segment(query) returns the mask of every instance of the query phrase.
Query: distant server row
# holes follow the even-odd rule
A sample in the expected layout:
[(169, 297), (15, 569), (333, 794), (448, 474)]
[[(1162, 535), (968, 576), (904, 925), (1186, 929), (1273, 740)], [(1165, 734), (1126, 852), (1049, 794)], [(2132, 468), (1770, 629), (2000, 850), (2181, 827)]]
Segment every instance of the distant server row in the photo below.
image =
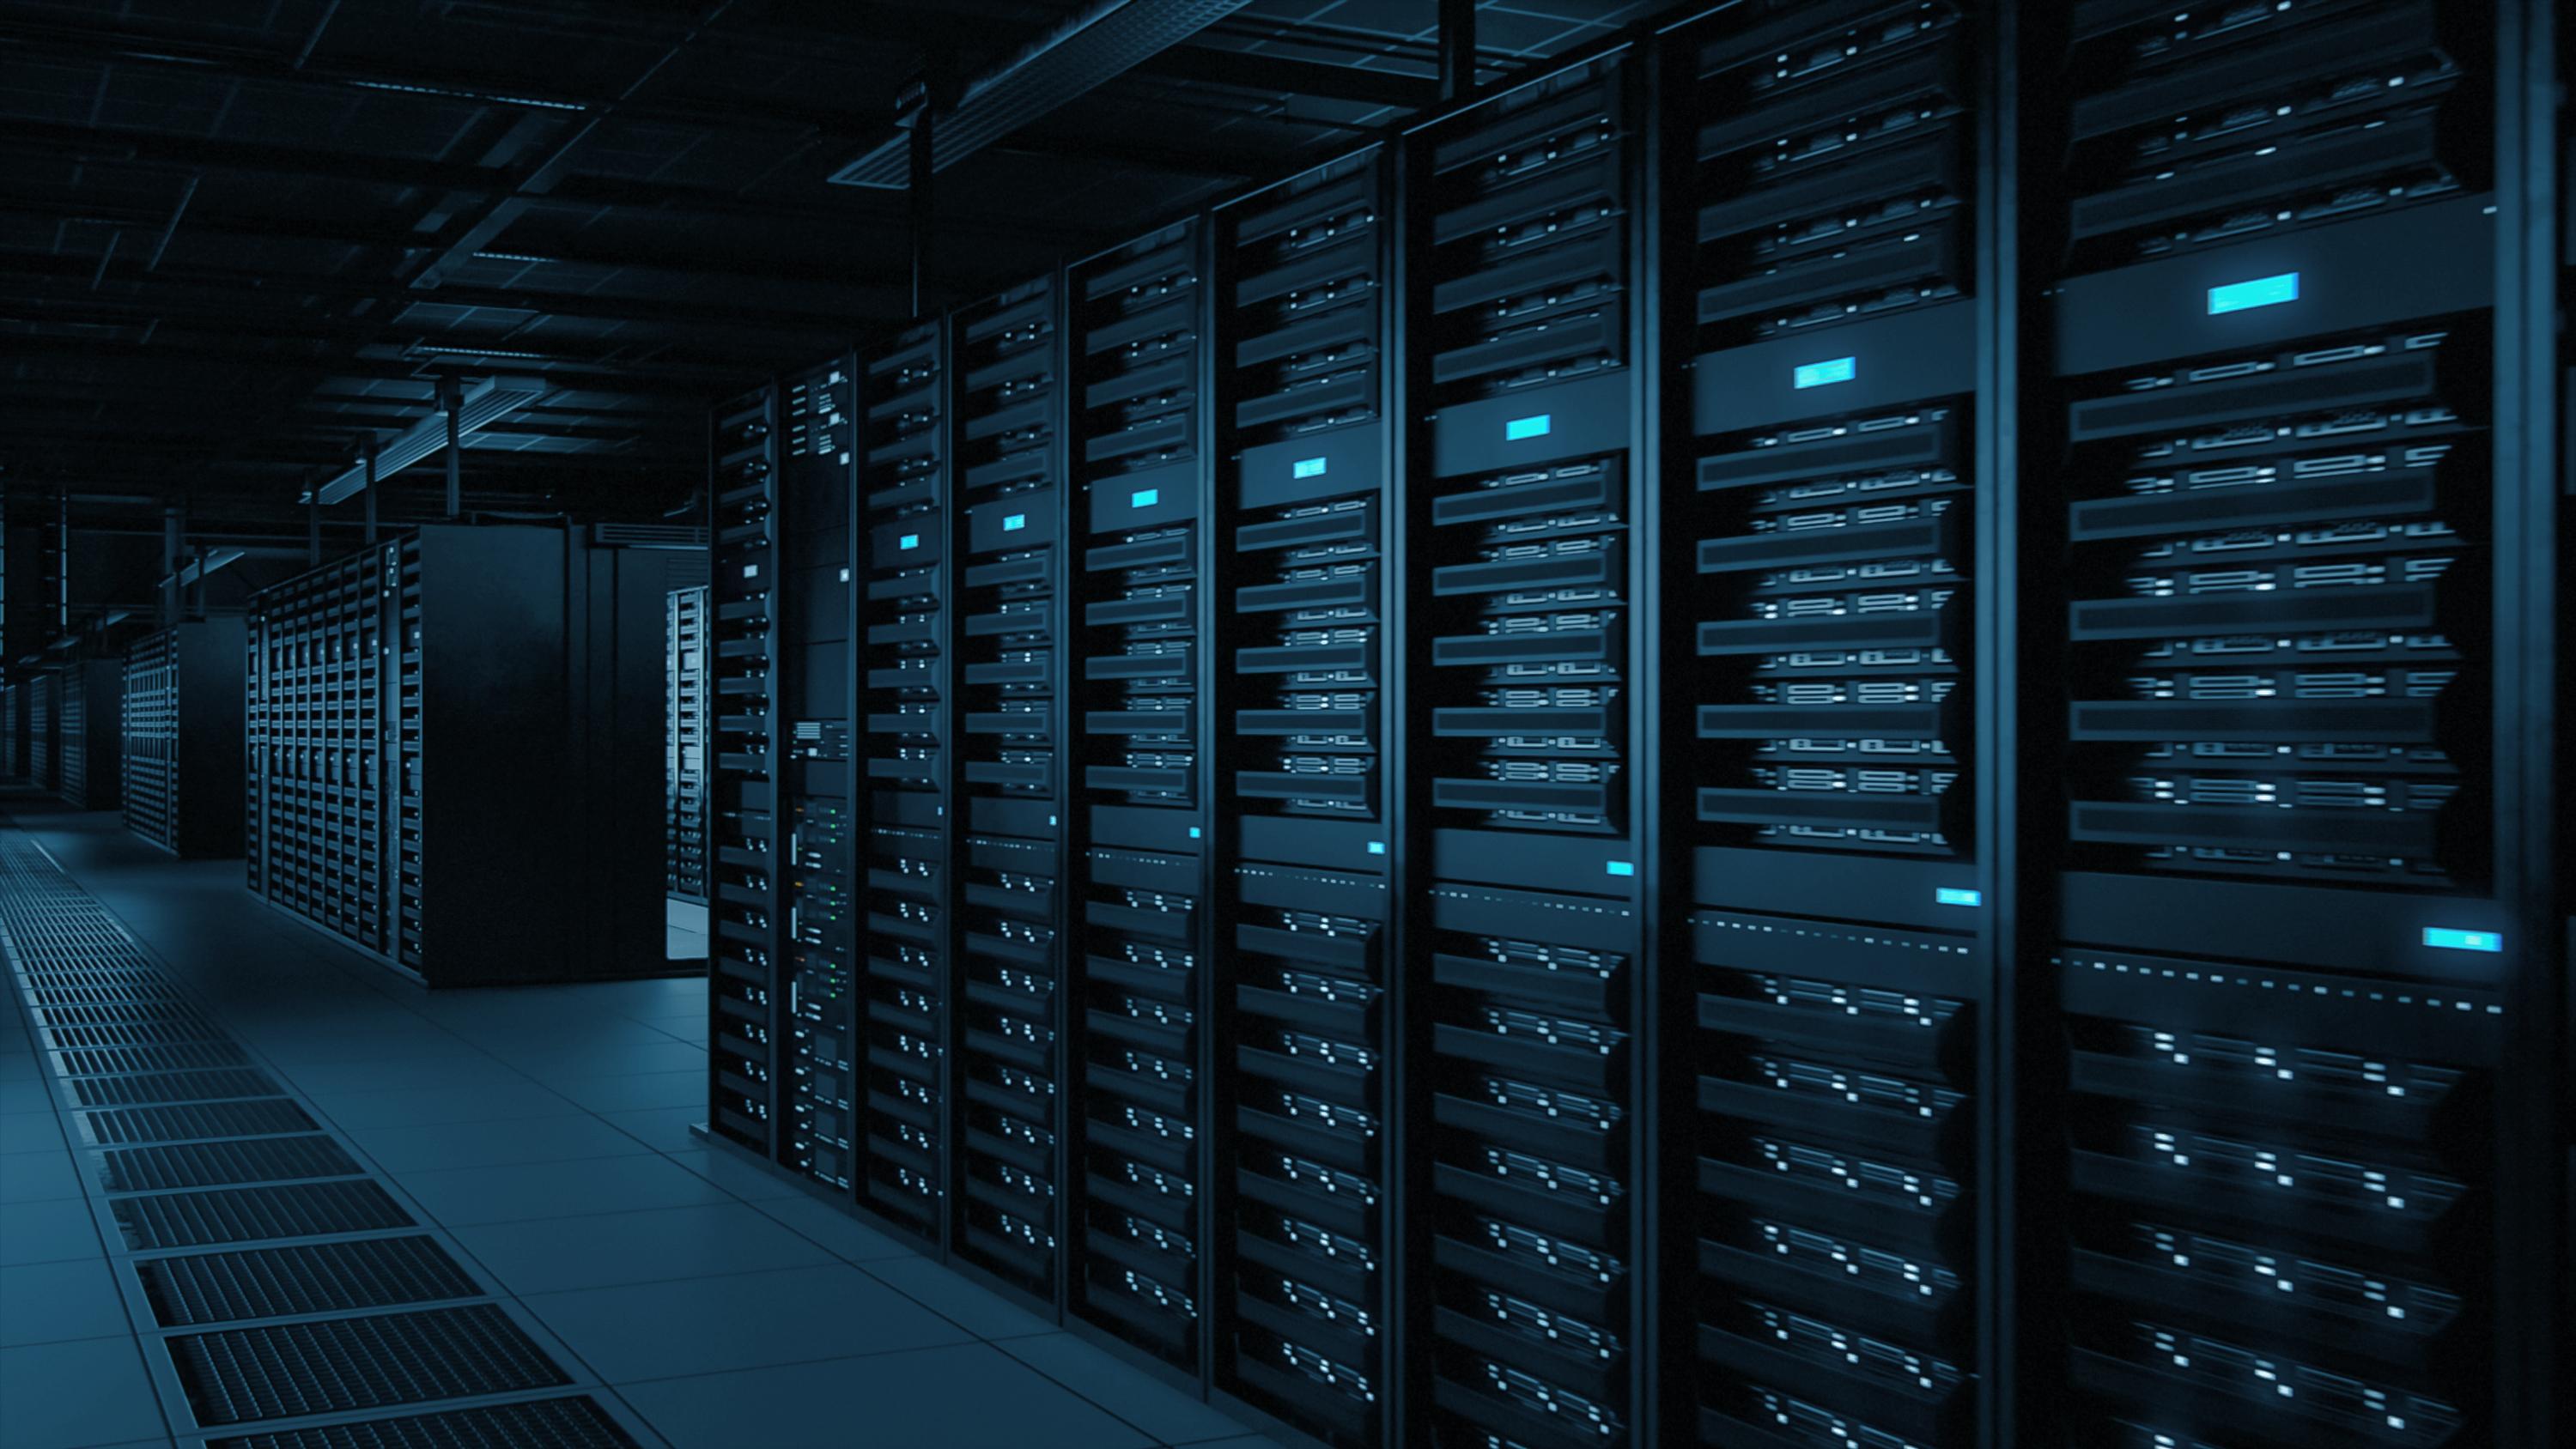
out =
[(0, 779), (25, 779), (31, 786), (81, 809), (107, 809), (117, 806), (121, 774), (119, 764), (120, 670), (113, 661), (88, 661), (44, 669), (12, 685), (0, 686)]
[(739, 399), (714, 419), (710, 826), (715, 1131), (1063, 1320), (1284, 1429), (1335, 1445), (2134, 1446), (2480, 1445), (2545, 1443), (2569, 1143), (2551, 1036), (2568, 921), (2546, 752), (2559, 543), (2545, 419), (2559, 384), (2545, 162), (2549, 7), (2373, 0), (2225, 7), (1788, 1), (1734, 6)]
[(662, 896), (668, 865), (663, 789), (668, 671), (665, 623), (671, 589), (704, 577), (693, 529), (685, 540), (532, 527), (429, 526), (266, 589), (253, 600), (245, 640), (245, 808), (248, 881), (253, 893), (432, 985), (596, 978), (665, 971)]

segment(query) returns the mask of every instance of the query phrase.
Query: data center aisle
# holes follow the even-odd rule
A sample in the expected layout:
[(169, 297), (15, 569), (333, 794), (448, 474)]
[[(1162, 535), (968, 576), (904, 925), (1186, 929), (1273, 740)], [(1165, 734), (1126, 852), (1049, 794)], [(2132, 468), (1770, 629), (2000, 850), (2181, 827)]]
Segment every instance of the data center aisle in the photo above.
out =
[[(487, 1289), (489, 1302), (531, 1322), (575, 1389), (603, 1400), (647, 1444), (646, 1425), (673, 1446), (1007, 1446), (1011, 1449), (1259, 1449), (1269, 1441), (1016, 1309), (776, 1179), (711, 1153), (689, 1130), (703, 1116), (705, 1003), (700, 979), (426, 994), (247, 896), (238, 861), (176, 863), (124, 835), (113, 815), (73, 813), (30, 796), (0, 794), (0, 807), (153, 955), (170, 978)], [(103, 1210), (102, 1156), (86, 1144), (15, 986), (0, 1017), (0, 1441), (14, 1449), (217, 1443), (265, 1425), (202, 1431), (190, 1417), (146, 1298), (119, 1279), (136, 1271)], [(361, 1442), (337, 1436), (257, 1441), (313, 1445)]]

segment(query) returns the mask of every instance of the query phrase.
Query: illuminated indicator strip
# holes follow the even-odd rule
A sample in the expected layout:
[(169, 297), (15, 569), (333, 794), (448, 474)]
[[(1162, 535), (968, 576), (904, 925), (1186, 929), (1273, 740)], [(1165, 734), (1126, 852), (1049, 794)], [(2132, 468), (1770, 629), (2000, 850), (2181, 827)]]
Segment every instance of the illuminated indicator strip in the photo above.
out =
[(1131, 507), (1139, 509), (1152, 506), (1159, 501), (1159, 489), (1154, 489), (1138, 490), (1131, 494)]
[(1292, 468), (1292, 478), (1299, 480), (1324, 475), (1328, 470), (1328, 459), (1320, 457), (1294, 461)]
[(899, 540), (899, 550), (910, 550), (919, 546), (920, 536), (916, 534), (902, 536)]
[(2296, 301), (2300, 296), (2300, 272), (2290, 272), (2211, 288), (2207, 294), (2207, 311), (2213, 316)]
[(1026, 526), (1027, 518), (1025, 514), (1007, 515), (1003, 520), (1002, 525), (1003, 531), (1017, 531), (1022, 529)]
[(1800, 365), (1793, 369), (1793, 389), (1804, 389), (1852, 381), (1856, 376), (1856, 356), (1846, 356), (1840, 358)]
[(1505, 441), (1517, 441), (1549, 434), (1552, 430), (1552, 414), (1541, 414), (1508, 420), (1505, 425)]
[(1935, 897), (1938, 904), (1969, 907), (1981, 906), (1982, 894), (1979, 890), (1958, 888), (1936, 888)]
[(2423, 943), (2429, 947), (2495, 953), (2504, 950), (2500, 933), (2432, 927), (2425, 927), (2422, 932)]

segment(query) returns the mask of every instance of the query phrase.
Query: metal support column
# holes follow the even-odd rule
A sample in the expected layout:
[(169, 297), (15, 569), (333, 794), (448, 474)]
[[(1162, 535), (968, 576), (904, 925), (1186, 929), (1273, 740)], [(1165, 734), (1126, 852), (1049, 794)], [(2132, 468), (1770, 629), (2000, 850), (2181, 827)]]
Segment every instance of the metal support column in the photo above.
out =
[(1438, 0), (1437, 25), (1437, 45), (1439, 72), (1439, 99), (1444, 104), (1463, 101), (1476, 89), (1476, 18), (1477, 0)]
[(916, 319), (923, 317), (928, 304), (928, 252), (933, 223), (933, 106), (926, 95), (912, 123), (910, 142), (909, 217), (911, 256), (911, 316)]
[(181, 505), (171, 504), (163, 508), (163, 544), (161, 558), (161, 583), (157, 603), (160, 623), (166, 626), (178, 621), (183, 588), (178, 577), (184, 532), (184, 515)]
[(362, 442), (362, 460), (366, 471), (362, 495), (363, 539), (368, 546), (376, 543), (378, 535), (377, 520), (378, 511), (377, 490), (377, 442), (371, 433)]
[(461, 405), (461, 385), (454, 375), (441, 376), (438, 385), (438, 402), (445, 415), (446, 433), (445, 467), (446, 471), (445, 514), (451, 520), (461, 513), (461, 465), (459, 412)]

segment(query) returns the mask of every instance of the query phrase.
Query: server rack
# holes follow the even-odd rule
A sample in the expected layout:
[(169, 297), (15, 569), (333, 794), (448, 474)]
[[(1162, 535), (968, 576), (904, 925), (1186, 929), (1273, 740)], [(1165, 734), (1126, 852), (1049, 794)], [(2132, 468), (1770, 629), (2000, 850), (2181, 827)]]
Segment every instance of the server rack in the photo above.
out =
[(432, 986), (653, 974), (666, 969), (660, 927), (660, 805), (648, 784), (651, 732), (634, 726), (662, 712), (661, 617), (668, 585), (659, 550), (606, 547), (576, 532), (540, 528), (431, 526), (264, 590), (254, 598), (245, 634), (247, 882), (254, 893)]
[(112, 809), (119, 804), (121, 727), (122, 664), (114, 660), (92, 660), (54, 670), (56, 794), (74, 808), (88, 810)]
[(1642, 421), (1640, 288), (1638, 66), (1617, 55), (1513, 92), (1422, 134), (1408, 162), (1409, 411), (1422, 420), (1410, 440), (1407, 527), (1429, 588), (1410, 625), (1405, 663), (1419, 800), (1405, 847), (1415, 875), (1409, 1029), (1429, 1050), (1410, 1064), (1408, 1113), (1435, 1123), (1407, 1216), (1427, 1264), (1409, 1285), (1426, 1300), (1417, 1374), (1434, 1443), (1650, 1443), (1647, 1326), (1645, 1059), (1638, 1040), (1653, 948), (1643, 887), (1650, 799), (1641, 763), (1655, 623), (1643, 593), (1649, 457)]
[(1066, 822), (1067, 598), (1060, 290), (1050, 276), (965, 309), (951, 327), (955, 501), (923, 521), (949, 526), (943, 586), (944, 735), (954, 828), (964, 832), (954, 860), (953, 931), (941, 937), (958, 964), (952, 979), (967, 1011), (948, 1084), (955, 1128), (953, 1256), (1052, 1308), (1059, 1301), (1068, 1181), (1062, 1098), (1067, 1030), (1063, 926)]
[(854, 1008), (854, 821), (851, 795), (853, 596), (849, 559), (855, 458), (853, 363), (844, 355), (780, 383), (779, 499), (791, 527), (777, 538), (773, 628), (778, 666), (771, 688), (777, 755), (772, 775), (782, 856), (776, 901), (786, 958), (783, 1028), (786, 1050), (779, 1084), (784, 1164), (816, 1180), (847, 1190), (854, 1180), (858, 1132), (853, 1123), (854, 1063), (874, 1057), (862, 1051)]
[(1074, 1044), (1067, 1054), (1068, 1312), (1183, 1375), (1202, 1376), (1208, 1357), (1213, 1130), (1209, 1081), (1211, 782), (1205, 652), (1213, 641), (1208, 525), (1205, 228), (1192, 220), (1071, 268), (1067, 274), (1067, 442), (1076, 490), (1069, 502), (1082, 545), (1066, 627), (1074, 662), (1065, 752), (1074, 804), (1067, 1015)]
[(28, 734), (28, 779), (35, 788), (49, 794), (58, 790), (59, 778), (56, 762), (58, 756), (57, 677), (51, 670), (33, 676), (23, 684)]
[(1668, 752), (1666, 898), (1687, 901), (1687, 933), (1668, 958), (1689, 983), (1688, 1077), (1666, 1084), (1695, 1104), (1693, 1161), (1673, 1164), (1687, 1194), (1696, 1397), (1679, 1408), (1704, 1444), (1879, 1442), (1935, 1447), (1977, 1442), (1991, 1312), (1995, 1147), (1987, 1113), (1998, 974), (1980, 922), (1992, 891), (1973, 808), (1982, 775), (1975, 687), (1985, 668), (1976, 607), (1992, 484), (1977, 455), (1979, 242), (1984, 18), (1972, 4), (1854, 2), (1744, 6), (1680, 37), (1665, 52), (1667, 311), (1672, 338), (1663, 571), (1666, 729), (1688, 749)]
[(1394, 522), (1387, 281), (1394, 254), (1384, 192), (1389, 156), (1373, 148), (1222, 209), (1214, 219), (1215, 483), (1206, 540), (1226, 589), (1213, 600), (1223, 619), (1213, 652), (1215, 773), (1221, 798), (1216, 879), (1214, 1120), (1235, 1145), (1215, 1186), (1212, 1383), (1219, 1391), (1331, 1443), (1395, 1443), (1392, 1263), (1396, 1167), (1392, 975), (1398, 968), (1389, 692), (1395, 681), (1388, 543)]
[(243, 850), (242, 796), (245, 623), (238, 615), (177, 623), (129, 644), (124, 666), (122, 714), (125, 824), (132, 833), (182, 858), (229, 857)]
[(667, 860), (664, 889), (671, 899), (703, 905), (707, 900), (706, 843), (706, 794), (708, 774), (708, 587), (702, 584), (670, 591), (666, 597), (665, 845)]
[(29, 731), (24, 685), (0, 684), (0, 779), (20, 779), (29, 769)]
[(775, 388), (765, 388), (727, 403), (711, 418), (709, 679), (712, 716), (706, 859), (710, 876), (710, 1132), (774, 1162), (779, 1144), (782, 1007), (787, 992), (775, 974), (785, 954), (773, 884), (785, 869), (775, 814), (773, 761), (779, 756), (773, 685), (777, 670), (778, 541), (783, 523), (777, 511), (779, 402)]
[(2055, 277), (2025, 456), (2059, 470), (2050, 515), (2026, 520), (2024, 568), (2064, 581), (2062, 644), (2025, 686), (2051, 730), (2024, 759), (2065, 789), (2032, 827), (2056, 836), (2055, 1002), (2067, 1044), (2066, 1425), (2077, 1438), (2222, 1438), (2233, 1444), (2526, 1442), (2510, 1363), (2519, 1237), (2500, 1213), (2505, 1129), (2525, 1096), (2505, 1058), (2507, 981), (2540, 940), (2521, 931), (2507, 800), (2515, 779), (2515, 570), (2497, 530), (2522, 486), (2499, 396), (2496, 124), (2499, 18), (2489, 5), (2386, 2), (2172, 17), (2143, 6), (2085, 6), (2030, 36), (2032, 58), (2066, 77), (2063, 104), (2033, 115), (2034, 156), (2063, 155), (2062, 205), (2030, 216), (2029, 256)]
[[(936, 648), (934, 680), (871, 702), (861, 747), (916, 792), (945, 790), (952, 824), (881, 884), (940, 923), (908, 972), (915, 933), (861, 927), (863, 967), (938, 1053), (940, 1230), (835, 1189), (957, 1264), (1299, 1442), (1808, 1445), (2537, 1443), (2559, 1201), (2529, 1015), (2563, 1010), (2551, 973), (2566, 904), (2527, 883), (2552, 863), (2506, 797), (2534, 794), (2551, 573), (2506, 539), (2534, 467), (2484, 343), (2433, 392), (2354, 400), (2312, 441), (2316, 403), (2262, 404), (2209, 436), (2275, 463), (2174, 488), (2106, 417), (2198, 402), (2355, 359), (2242, 356), (2208, 329), (2274, 323), (2280, 353), (2342, 342), (2320, 281), (2368, 256), (2406, 278), (2364, 288), (2375, 326), (2470, 329), (2529, 352), (2497, 310), (2517, 203), (2451, 225), (2448, 269), (2336, 230), (2443, 208), (2438, 172), (2326, 198), (2338, 221), (2236, 186), (2283, 134), (2301, 186), (2336, 180), (2336, 155), (2482, 155), (2510, 128), (2486, 72), (2537, 33), (2539, 6), (2306, 5), (2175, 18), (2148, 4), (1736, 4), (1426, 122), (1372, 180), (1384, 243), (1336, 236), (1361, 160), (1269, 189), (946, 319), (933, 445), (889, 429), (890, 457), (942, 450), (933, 504), (862, 446), (862, 507), (939, 553), (856, 605), (870, 668)], [(2271, 700), (2137, 713), (2268, 632), (2298, 670), (2297, 588), (2156, 592), (2156, 579), (2263, 551), (2191, 520), (2216, 494), (2390, 471), (2318, 465), (2370, 408), (2459, 442), (2424, 511), (2302, 515), (2335, 563), (2415, 558), (2449, 651), (2430, 715), (2365, 695), (2348, 717), (2432, 723), (2429, 738), (2235, 737)], [(2441, 846), (2448, 881), (2307, 885), (2189, 833), (2304, 830), (2353, 754), (2301, 745), (2441, 750), (2464, 785), (2432, 832), (2344, 806), (2333, 824)], [(2260, 810), (2160, 794), (2157, 782), (2247, 775), (2245, 743), (2291, 750)], [(2305, 248), (2275, 269), (2158, 291), (2159, 265), (2279, 240)], [(1375, 802), (1385, 863), (1293, 853), (1355, 800)], [(2269, 86), (2288, 100), (2245, 146), (2169, 123)], [(2152, 638), (2091, 630), (2135, 597), (2234, 606)], [(2311, 1192), (2355, 1173), (2399, 1192), (2344, 1209)], [(1280, 648), (1322, 650), (1304, 679), (1256, 667)], [(2441, 781), (2444, 760), (2412, 754), (2378, 782)], [(1382, 305), (1375, 360), (1337, 329)], [(1292, 1228), (1279, 1184), (1333, 1194)], [(1276, 708), (1308, 685), (1319, 717), (1297, 729)], [(2274, 1178), (2215, 1181), (2237, 1147)], [(1325, 536), (1272, 549), (1290, 515)]]

